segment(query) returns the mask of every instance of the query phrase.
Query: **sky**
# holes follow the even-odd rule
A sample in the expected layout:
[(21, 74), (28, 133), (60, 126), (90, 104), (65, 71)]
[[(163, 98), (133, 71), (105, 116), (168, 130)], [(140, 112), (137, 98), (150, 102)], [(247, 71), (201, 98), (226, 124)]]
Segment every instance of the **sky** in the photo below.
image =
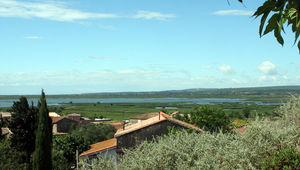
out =
[(0, 0), (0, 95), (25, 94), (40, 94), (42, 88), (48, 94), (63, 94), (105, 92), (149, 91), (173, 90), (195, 88), (226, 88), (287, 85), (300, 85), (300, 57), (297, 47), (293, 45), (293, 35), (289, 26), (283, 35), (285, 42), (283, 47), (278, 43), (272, 34), (260, 38), (258, 32), (260, 18), (256, 19), (251, 16), (258, 7), (263, 4), (264, 0), (246, 0), (243, 5), (235, 0), (209, 0), (205, 1), (193, 0)]

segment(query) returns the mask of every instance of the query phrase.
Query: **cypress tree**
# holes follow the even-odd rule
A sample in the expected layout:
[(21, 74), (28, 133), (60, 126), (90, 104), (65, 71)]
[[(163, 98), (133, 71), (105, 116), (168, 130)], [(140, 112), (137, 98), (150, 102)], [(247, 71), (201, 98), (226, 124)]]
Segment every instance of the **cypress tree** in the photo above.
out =
[(26, 97), (22, 97), (18, 100), (20, 101), (14, 102), (14, 103), (11, 110), (13, 112), (11, 120), (8, 126), (12, 132), (11, 141), (11, 147), (15, 149), (20, 152), (25, 152), (25, 156), (24, 160), (29, 166), (28, 168), (30, 168), (30, 162), (31, 155), (33, 152), (35, 148), (35, 144), (36, 118), (38, 110), (32, 106), (30, 108)]
[(38, 106), (39, 106), (38, 123), (37, 131), (36, 133), (36, 137), (35, 150), (33, 156), (33, 169), (36, 170), (51, 170), (52, 168), (52, 153), (51, 155), (52, 149), (52, 123), (51, 119), (48, 114), (49, 114), (49, 110), (48, 110), (44, 91), (42, 89), (42, 92)]
[(0, 140), (3, 138), (2, 133), (3, 121), (2, 114), (0, 114)]

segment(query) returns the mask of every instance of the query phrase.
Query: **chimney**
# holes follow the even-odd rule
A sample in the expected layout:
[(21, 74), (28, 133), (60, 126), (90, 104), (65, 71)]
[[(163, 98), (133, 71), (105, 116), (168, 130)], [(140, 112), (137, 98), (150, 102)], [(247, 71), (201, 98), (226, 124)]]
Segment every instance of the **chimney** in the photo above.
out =
[(123, 123), (123, 130), (125, 130), (125, 123)]
[(160, 112), (158, 112), (159, 116), (159, 121), (160, 119)]

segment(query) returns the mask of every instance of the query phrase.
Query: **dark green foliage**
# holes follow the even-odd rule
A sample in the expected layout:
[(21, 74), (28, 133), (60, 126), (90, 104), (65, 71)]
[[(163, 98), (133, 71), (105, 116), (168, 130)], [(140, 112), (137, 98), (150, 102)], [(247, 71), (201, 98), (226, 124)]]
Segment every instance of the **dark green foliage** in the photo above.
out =
[(4, 122), (1, 114), (0, 117), (0, 140), (3, 139), (2, 132), (2, 128), (4, 124)]
[(65, 157), (68, 163), (71, 165), (75, 164), (76, 158), (76, 149), (78, 149), (79, 153), (81, 153), (89, 149), (89, 144), (85, 141), (83, 137), (78, 135), (73, 134), (69, 134), (71, 135), (57, 136), (55, 137), (53, 141), (53, 147), (56, 151), (61, 152), (63, 152), (63, 157)]
[(68, 161), (64, 156), (64, 152), (63, 151), (59, 151), (53, 150), (52, 155), (52, 162), (53, 166), (52, 164), (53, 169), (58, 170), (66, 170), (70, 169), (71, 165)]
[(10, 147), (11, 145), (10, 141), (5, 139), (1, 139), (3, 140), (0, 140), (0, 169), (28, 169), (29, 165), (29, 164), (24, 162), (24, 159), (26, 159), (26, 153), (24, 152), (20, 152)]
[(244, 113), (245, 118), (249, 118), (250, 117), (250, 113), (251, 111), (249, 107), (245, 106), (242, 110), (243, 110), (243, 115)]
[(40, 98), (39, 105), (38, 103), (39, 108), (38, 121), (38, 125), (36, 135), (36, 139), (35, 150), (33, 156), (33, 169), (36, 170), (42, 170), (40, 169), (47, 170), (51, 170), (52, 168), (52, 158), (51, 154), (52, 150), (52, 123), (51, 119), (48, 115), (49, 113), (47, 105), (44, 91), (42, 91), (42, 94)]
[(188, 122), (192, 124), (195, 124), (206, 131), (212, 131), (210, 132), (222, 130), (227, 131), (229, 126), (230, 122), (229, 118), (222, 109), (217, 109), (212, 107), (206, 106), (202, 106), (196, 108), (190, 112), (185, 113), (183, 117), (180, 116), (176, 117), (184, 121)]
[(26, 97), (21, 97), (19, 101), (15, 102), (14, 103), (11, 109), (13, 113), (11, 119), (11, 120), (8, 126), (12, 133), (11, 138), (11, 147), (15, 149), (20, 152), (24, 152), (26, 153), (26, 157), (24, 160), (25, 162), (30, 163), (30, 158), (35, 148), (35, 139), (36, 123), (36, 119), (38, 110), (32, 106), (30, 108)]
[[(299, 42), (298, 39), (300, 32), (300, 1), (298, 0), (266, 0), (264, 4), (257, 9), (253, 16), (256, 18), (262, 15), (260, 24), (259, 31), (260, 36), (262, 36), (269, 33), (273, 31), (276, 38), (278, 42), (282, 45), (284, 44), (284, 41), (281, 35), (281, 32), (285, 32), (284, 27), (285, 23), (287, 26), (291, 25), (292, 31), (295, 35), (294, 42), (295, 45), (298, 41), (298, 48), (300, 53), (300, 40)], [(273, 14), (272, 15), (268, 20), (266, 27), (265, 26), (265, 22), (266, 22), (269, 15), (269, 14)], [(243, 0), (239, 0), (240, 2)]]
[(292, 148), (288, 149), (287, 149), (276, 152), (275, 153), (274, 155), (270, 157), (265, 159), (262, 165), (262, 169), (272, 169), (295, 170), (300, 170), (300, 154), (297, 152)]
[(60, 106), (50, 106), (49, 108), (48, 106), (49, 112), (55, 112), (59, 114), (65, 109), (64, 107)]
[(77, 129), (72, 131), (72, 134), (80, 136), (84, 138), (84, 139), (89, 145), (92, 144), (106, 140), (113, 138), (116, 131), (114, 127), (114, 126), (107, 124), (97, 124), (99, 125), (92, 124), (88, 124), (83, 126), (77, 128)]

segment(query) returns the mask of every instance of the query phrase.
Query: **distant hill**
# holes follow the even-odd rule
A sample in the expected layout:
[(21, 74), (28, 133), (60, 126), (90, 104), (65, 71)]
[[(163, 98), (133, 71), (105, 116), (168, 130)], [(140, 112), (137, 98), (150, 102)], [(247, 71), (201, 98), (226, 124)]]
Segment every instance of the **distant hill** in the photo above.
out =
[(259, 95), (283, 95), (296, 94), (300, 94), (300, 86), (272, 86), (268, 87), (258, 87), (236, 88), (199, 88), (180, 90), (155, 91), (145, 92), (125, 92), (103, 93), (88, 93), (82, 94), (80, 95), (87, 96), (92, 96), (96, 95), (103, 96), (120, 96), (118, 97), (125, 96), (137, 97), (146, 96), (153, 97), (157, 96), (157, 97), (161, 96), (161, 97), (165, 96), (170, 97), (187, 97), (208, 96), (238, 96)]
[[(248, 96), (284, 96), (292, 94), (300, 94), (300, 86), (271, 86), (269, 87), (258, 87), (236, 88), (197, 88), (181, 90), (154, 91), (144, 92), (113, 92), (91, 93), (74, 94), (64, 95), (47, 95), (48, 98), (59, 98), (63, 97), (78, 98), (84, 98), (82, 97), (91, 98), (122, 98), (120, 97), (129, 98), (146, 98), (150, 97), (154, 98), (159, 97), (184, 97), (188, 98), (197, 97), (225, 97)], [(16, 95), (12, 96), (8, 95), (2, 95), (0, 98), (17, 98), (21, 96)], [(30, 98), (31, 97), (39, 97), (39, 95), (24, 95)]]

